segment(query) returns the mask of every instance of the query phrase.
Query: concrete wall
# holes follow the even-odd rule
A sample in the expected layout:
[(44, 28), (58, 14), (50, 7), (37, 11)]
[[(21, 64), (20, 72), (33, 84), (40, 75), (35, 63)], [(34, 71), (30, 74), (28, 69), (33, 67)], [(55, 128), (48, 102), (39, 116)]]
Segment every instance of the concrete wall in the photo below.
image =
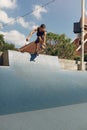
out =
[(3, 53), (3, 66), (9, 66), (9, 60), (8, 51), (7, 51)]
[[(76, 71), (76, 70), (80, 70), (80, 61), (77, 62), (76, 60), (58, 59), (60, 66), (60, 68), (65, 70), (75, 70)], [(9, 55), (8, 55), (8, 52), (5, 52), (5, 53), (0, 52), (0, 56), (1, 58), (0, 58), (0, 65), (3, 65), (3, 66), (9, 66), (9, 63), (10, 61), (9, 61)], [(19, 58), (20, 60), (18, 61), (23, 60), (23, 57), (24, 57), (24, 59), (26, 59), (26, 55), (27, 55), (27, 57), (30, 55), (27, 52), (26, 55), (23, 55), (23, 53), (20, 53), (20, 55), (22, 55), (22, 59)], [(84, 62), (84, 70), (87, 70), (87, 62)], [(16, 57), (14, 56), (14, 59), (16, 59)], [(52, 64), (54, 63), (54, 61), (51, 63)], [(57, 65), (57, 63), (56, 64)], [(17, 52), (16, 52), (17, 53)], [(14, 53), (13, 53), (14, 54)], [(27, 58), (28, 59), (28, 58)], [(56, 59), (57, 60), (57, 59)], [(48, 60), (49, 61), (49, 60)]]
[(3, 56), (2, 58), (3, 52), (0, 52), (0, 65), (3, 65)]
[(0, 52), (0, 66), (9, 66), (9, 59), (8, 56), (9, 58), (8, 53), (7, 51), (5, 52)]
[[(62, 69), (69, 70), (80, 70), (80, 61), (71, 60), (63, 59), (59, 59), (60, 65)], [(87, 62), (84, 62), (84, 70), (87, 70)]]

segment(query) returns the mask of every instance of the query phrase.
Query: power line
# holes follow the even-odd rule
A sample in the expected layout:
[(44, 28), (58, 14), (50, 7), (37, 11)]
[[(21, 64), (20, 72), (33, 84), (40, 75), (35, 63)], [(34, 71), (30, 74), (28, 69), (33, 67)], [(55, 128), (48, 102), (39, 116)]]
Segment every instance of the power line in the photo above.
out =
[(38, 10), (42, 8), (47, 6), (56, 1), (57, 0), (52, 0), (44, 4), (40, 7), (35, 10), (30, 11), (26, 13), (25, 14), (15, 18), (15, 19), (10, 21), (10, 22), (7, 23), (2, 25), (2, 27), (8, 26), (10, 24), (16, 21), (22, 17), (22, 18), (27, 16), (28, 15), (32, 14)]

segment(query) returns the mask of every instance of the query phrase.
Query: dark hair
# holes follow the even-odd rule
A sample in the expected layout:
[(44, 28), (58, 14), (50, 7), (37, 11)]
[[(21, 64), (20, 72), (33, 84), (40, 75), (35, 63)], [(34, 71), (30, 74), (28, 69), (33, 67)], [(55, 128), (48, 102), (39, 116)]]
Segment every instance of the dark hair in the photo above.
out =
[(41, 24), (40, 27), (42, 28), (46, 28), (46, 25), (45, 24)]

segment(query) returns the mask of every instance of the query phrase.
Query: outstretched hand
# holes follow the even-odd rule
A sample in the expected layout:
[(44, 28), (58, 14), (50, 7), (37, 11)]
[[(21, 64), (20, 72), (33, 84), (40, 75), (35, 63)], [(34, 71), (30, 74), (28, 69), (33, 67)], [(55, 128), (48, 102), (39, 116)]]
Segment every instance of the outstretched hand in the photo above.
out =
[(27, 39), (26, 37), (26, 41), (29, 41), (28, 37)]

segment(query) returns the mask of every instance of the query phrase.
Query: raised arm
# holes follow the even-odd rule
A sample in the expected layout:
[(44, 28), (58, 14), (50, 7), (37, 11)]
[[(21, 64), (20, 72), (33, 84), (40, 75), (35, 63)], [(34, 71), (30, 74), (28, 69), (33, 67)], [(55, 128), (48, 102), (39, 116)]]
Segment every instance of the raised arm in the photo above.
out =
[(30, 32), (30, 33), (26, 39), (26, 41), (29, 41), (31, 37), (37, 30), (38, 29), (34, 29), (34, 30)]

